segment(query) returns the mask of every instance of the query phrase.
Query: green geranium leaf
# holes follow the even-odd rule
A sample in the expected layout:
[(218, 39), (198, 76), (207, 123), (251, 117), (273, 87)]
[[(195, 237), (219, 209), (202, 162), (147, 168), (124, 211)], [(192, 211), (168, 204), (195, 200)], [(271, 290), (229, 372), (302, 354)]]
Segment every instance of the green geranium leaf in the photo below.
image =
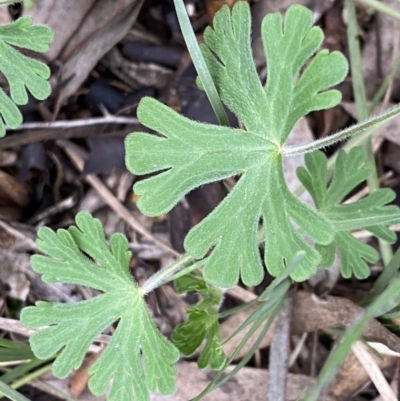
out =
[(49, 45), (53, 40), (53, 34), (49, 27), (42, 25), (32, 26), (32, 19), (27, 16), (20, 18), (14, 22), (0, 27), (0, 70), (4, 75), (9, 83), (11, 98), (6, 95), (4, 91), (0, 90), (0, 137), (5, 135), (4, 121), (11, 128), (17, 128), (22, 122), (22, 116), (17, 106), (27, 104), (28, 100), (28, 96), (27, 89), (37, 100), (43, 100), (49, 96), (51, 89), (49, 82), (47, 80), (50, 76), (50, 69), (43, 63), (28, 57), (16, 50), (13, 46), (38, 52), (47, 52)]
[[(305, 257), (291, 276), (296, 280), (308, 279), (314, 272), (322, 257), (304, 236), (318, 244), (327, 245), (332, 242), (335, 232), (333, 224), (322, 214), (314, 211), (291, 194), (286, 184), (283, 173), (281, 150), (290, 132), (297, 120), (308, 112), (334, 106), (340, 101), (340, 92), (328, 88), (344, 80), (349, 68), (343, 54), (323, 50), (308, 62), (321, 44), (324, 36), (320, 28), (312, 26), (312, 12), (301, 6), (293, 6), (288, 9), (283, 23), (281, 14), (270, 14), (263, 20), (262, 33), (267, 60), (268, 80), (265, 89), (261, 84), (252, 58), (250, 40), (250, 12), (247, 2), (238, 2), (231, 11), (225, 6), (215, 16), (214, 29), (206, 28), (202, 51), (222, 101), (235, 113), (245, 126), (243, 130), (198, 123), (187, 119), (153, 99), (144, 99), (139, 106), (138, 116), (142, 124), (162, 134), (162, 137), (136, 132), (126, 139), (127, 167), (135, 174), (160, 173), (135, 184), (134, 191), (140, 198), (138, 204), (143, 213), (150, 215), (162, 214), (171, 209), (184, 194), (201, 185), (241, 174), (240, 180), (223, 202), (206, 218), (190, 231), (185, 241), (185, 250), (195, 258), (202, 258), (213, 247), (212, 253), (205, 263), (204, 274), (206, 281), (221, 287), (232, 287), (241, 278), (246, 285), (255, 285), (261, 282), (264, 272), (258, 248), (257, 231), (261, 219), (265, 227), (265, 262), (270, 273), (275, 276), (283, 272), (287, 263), (298, 251), (305, 250)], [(300, 73), (306, 62), (308, 66)]]
[(395, 205), (386, 205), (395, 198), (395, 193), (389, 189), (380, 189), (363, 199), (351, 204), (341, 205), (337, 204), (352, 190), (369, 176), (372, 170), (372, 164), (368, 162), (365, 151), (360, 148), (353, 148), (347, 155), (342, 149), (339, 153), (331, 183), (328, 186), (327, 160), (324, 154), (319, 151), (305, 155), (306, 168), (302, 167), (298, 168), (297, 173), (299, 179), (311, 195), (319, 212), (328, 218), (334, 227), (335, 231), (334, 241), (331, 245), (317, 247), (323, 257), (321, 265), (329, 268), (333, 262), (335, 249), (338, 249), (341, 259), (341, 268), (343, 277), (348, 278), (353, 274), (360, 279), (368, 277), (371, 272), (366, 262), (375, 263), (380, 259), (378, 253), (370, 246), (358, 240), (351, 235), (349, 231), (363, 229), (368, 230), (376, 236), (392, 243), (396, 240), (396, 235), (386, 226), (400, 217), (399, 210)]
[(31, 328), (49, 326), (32, 335), (29, 342), (37, 358), (46, 359), (59, 352), (52, 369), (55, 376), (64, 378), (74, 369), (79, 367), (91, 343), (107, 328), (114, 323), (119, 322), (110, 342), (102, 355), (90, 369), (89, 389), (96, 395), (102, 395), (111, 383), (108, 400), (116, 401), (149, 400), (149, 391), (158, 391), (165, 395), (175, 392), (175, 381), (176, 369), (173, 365), (179, 358), (179, 351), (160, 334), (150, 314), (142, 295), (129, 272), (129, 264), (131, 256), (126, 238), (119, 234), (113, 234), (108, 245), (105, 239), (101, 222), (84, 211), (75, 216), (77, 227), (71, 227), (67, 230), (61, 229), (56, 233), (47, 227), (39, 230), (37, 244), (39, 249), (49, 256), (35, 255), (31, 258), (33, 269), (43, 275), (42, 279), (46, 282), (60, 282), (88, 286), (103, 292), (92, 299), (72, 304), (37, 302), (35, 306), (26, 308), (22, 311), (21, 320), (24, 325)]
[(205, 339), (206, 343), (198, 359), (198, 366), (201, 370), (207, 367), (218, 370), (224, 365), (226, 359), (223, 352), (219, 336), (218, 315), (218, 310), (222, 297), (222, 291), (208, 284), (201, 278), (191, 275), (183, 276), (175, 281), (175, 286), (178, 292), (182, 293), (190, 291), (195, 291), (202, 295), (202, 299), (195, 305), (187, 308), (187, 312), (188, 318), (187, 322), (181, 324), (176, 327), (172, 335), (172, 339), (174, 343), (184, 356), (191, 356), (202, 344)]

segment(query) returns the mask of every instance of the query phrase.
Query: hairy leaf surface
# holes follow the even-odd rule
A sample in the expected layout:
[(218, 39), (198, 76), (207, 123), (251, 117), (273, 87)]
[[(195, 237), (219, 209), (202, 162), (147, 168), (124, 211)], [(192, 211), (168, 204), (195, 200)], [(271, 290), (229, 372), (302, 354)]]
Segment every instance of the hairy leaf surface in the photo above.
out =
[(243, 130), (212, 126), (188, 120), (155, 100), (144, 99), (139, 106), (138, 117), (143, 125), (162, 134), (158, 136), (135, 132), (126, 139), (127, 166), (135, 174), (160, 173), (135, 184), (134, 190), (140, 198), (138, 204), (143, 213), (153, 215), (164, 213), (171, 209), (183, 195), (200, 185), (240, 174), (240, 180), (230, 193), (210, 215), (190, 231), (185, 241), (185, 250), (196, 258), (202, 258), (212, 248), (212, 252), (204, 266), (204, 276), (207, 281), (221, 287), (232, 287), (241, 278), (246, 285), (255, 285), (261, 282), (264, 274), (258, 248), (257, 231), (261, 219), (265, 227), (265, 262), (270, 273), (275, 276), (285, 270), (285, 264), (297, 251), (305, 250), (306, 256), (291, 276), (296, 280), (304, 280), (312, 275), (321, 259), (320, 254), (304, 236), (318, 244), (327, 245), (332, 242), (335, 232), (333, 224), (323, 215), (311, 209), (291, 194), (285, 182), (282, 166), (281, 149), (296, 121), (308, 112), (334, 106), (340, 101), (340, 92), (328, 88), (342, 81), (347, 73), (347, 63), (343, 55), (337, 52), (329, 53), (325, 50), (317, 54), (300, 75), (300, 70), (319, 47), (324, 37), (319, 27), (312, 27), (312, 11), (300, 6), (293, 6), (288, 9), (284, 23), (280, 14), (270, 14), (263, 20), (262, 31), (268, 69), (268, 80), (265, 88), (260, 82), (252, 58), (250, 40), (250, 12), (247, 2), (238, 2), (231, 11), (225, 6), (215, 15), (214, 29), (206, 28), (202, 50), (222, 101), (234, 112), (244, 125)]
[(202, 295), (202, 299), (196, 305), (187, 308), (188, 321), (178, 325), (175, 329), (172, 335), (172, 340), (184, 356), (191, 356), (202, 344), (205, 339), (206, 343), (198, 359), (198, 366), (201, 370), (207, 367), (218, 370), (224, 365), (226, 359), (223, 352), (219, 336), (218, 314), (218, 310), (222, 297), (222, 290), (209, 285), (200, 277), (190, 274), (175, 280), (175, 287), (179, 293), (184, 293), (190, 291), (194, 291)]
[(81, 212), (76, 217), (77, 227), (72, 226), (68, 230), (60, 229), (56, 233), (47, 227), (39, 230), (37, 244), (39, 249), (49, 256), (35, 255), (31, 258), (33, 269), (41, 274), (44, 282), (59, 282), (89, 286), (103, 293), (89, 300), (71, 304), (37, 302), (36, 306), (25, 308), (22, 313), (21, 320), (24, 325), (31, 328), (50, 326), (30, 336), (30, 344), (37, 358), (46, 359), (59, 352), (52, 369), (57, 377), (64, 378), (73, 370), (80, 366), (89, 347), (98, 335), (114, 323), (119, 322), (110, 342), (102, 355), (90, 369), (89, 387), (96, 396), (104, 393), (112, 380), (108, 400), (113, 401), (149, 400), (149, 391), (158, 391), (164, 394), (172, 394), (175, 390), (174, 378), (177, 370), (173, 365), (178, 359), (180, 352), (160, 334), (150, 314), (142, 295), (129, 272), (129, 264), (131, 257), (126, 238), (120, 234), (113, 234), (108, 245), (105, 239), (101, 222), (85, 212)]
[(400, 218), (399, 209), (393, 205), (388, 205), (395, 197), (394, 191), (387, 189), (380, 189), (363, 199), (351, 204), (339, 205), (345, 196), (369, 176), (373, 168), (371, 163), (367, 161), (366, 152), (360, 148), (353, 148), (348, 155), (342, 149), (339, 153), (332, 181), (328, 186), (327, 159), (323, 153), (319, 151), (305, 155), (306, 168), (302, 167), (298, 168), (297, 174), (301, 182), (311, 195), (319, 212), (328, 218), (333, 224), (335, 231), (334, 241), (328, 246), (317, 246), (323, 256), (322, 266), (330, 267), (333, 262), (335, 249), (338, 249), (341, 259), (341, 268), (343, 277), (348, 278), (353, 274), (360, 279), (368, 277), (370, 272), (367, 262), (376, 263), (380, 257), (375, 249), (352, 236), (349, 231), (363, 229), (369, 231), (378, 237), (392, 243), (396, 240), (396, 235), (387, 228), (388, 224)]
[(25, 56), (14, 48), (15, 47), (32, 50), (38, 52), (46, 52), (53, 39), (53, 33), (47, 26), (41, 25), (32, 26), (32, 19), (26, 16), (20, 18), (14, 22), (0, 27), (0, 70), (4, 75), (9, 83), (11, 100), (1, 88), (0, 91), (0, 137), (4, 136), (5, 132), (4, 122), (11, 128), (17, 128), (22, 122), (22, 116), (17, 106), (27, 104), (28, 100), (28, 96), (27, 89), (37, 100), (43, 100), (48, 97), (51, 91), (51, 87), (47, 80), (50, 76), (50, 69), (43, 63)]

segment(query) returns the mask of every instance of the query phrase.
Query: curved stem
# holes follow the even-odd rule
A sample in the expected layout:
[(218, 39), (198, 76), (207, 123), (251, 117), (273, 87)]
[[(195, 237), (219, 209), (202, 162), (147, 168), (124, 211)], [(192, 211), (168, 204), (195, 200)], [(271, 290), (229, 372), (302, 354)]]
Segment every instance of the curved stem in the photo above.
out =
[(366, 130), (390, 119), (400, 114), (400, 105), (398, 105), (377, 116), (368, 119), (330, 136), (314, 141), (310, 143), (298, 146), (284, 147), (281, 152), (285, 156), (289, 156), (303, 154), (311, 152), (334, 144), (338, 142), (361, 133)]

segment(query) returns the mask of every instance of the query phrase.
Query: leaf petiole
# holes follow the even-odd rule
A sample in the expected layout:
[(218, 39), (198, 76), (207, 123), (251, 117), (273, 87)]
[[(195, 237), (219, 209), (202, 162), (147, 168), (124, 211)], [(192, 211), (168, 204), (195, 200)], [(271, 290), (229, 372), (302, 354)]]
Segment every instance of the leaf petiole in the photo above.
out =
[(400, 104), (377, 116), (373, 117), (352, 126), (328, 137), (323, 138), (304, 145), (283, 147), (282, 151), (283, 156), (290, 156), (308, 153), (329, 146), (365, 131), (400, 114)]
[(173, 281), (198, 269), (205, 263), (208, 258), (204, 258), (184, 268), (171, 276), (161, 283), (158, 285), (163, 285), (171, 281)]
[(165, 283), (170, 277), (184, 268), (185, 263), (186, 263), (193, 259), (192, 255), (186, 254), (179, 258), (173, 263), (167, 267), (159, 271), (147, 280), (138, 290), (144, 295), (145, 295), (152, 291), (156, 288)]

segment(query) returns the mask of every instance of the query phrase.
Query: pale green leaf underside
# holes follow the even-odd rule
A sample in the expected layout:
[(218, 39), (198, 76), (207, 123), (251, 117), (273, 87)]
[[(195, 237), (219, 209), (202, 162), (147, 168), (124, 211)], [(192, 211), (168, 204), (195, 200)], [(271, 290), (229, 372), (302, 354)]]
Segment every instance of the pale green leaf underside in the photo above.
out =
[[(45, 282), (59, 282), (85, 285), (104, 292), (92, 299), (72, 304), (37, 302), (36, 306), (25, 308), (22, 313), (21, 320), (24, 325), (31, 328), (49, 326), (32, 335), (29, 342), (37, 358), (45, 359), (60, 351), (53, 365), (53, 373), (58, 377), (64, 378), (73, 370), (80, 366), (89, 347), (96, 337), (112, 324), (118, 321), (118, 325), (106, 350), (89, 371), (91, 378), (88, 386), (96, 396), (104, 393), (112, 380), (107, 400), (114, 401), (149, 400), (149, 391), (158, 391), (164, 394), (174, 393), (176, 369), (173, 365), (178, 359), (180, 352), (160, 334), (137, 287), (129, 272), (129, 264), (131, 256), (126, 238), (119, 234), (112, 235), (108, 246), (100, 221), (92, 218), (90, 214), (81, 211), (76, 218), (77, 226), (55, 232), (46, 227), (39, 230), (38, 248), (48, 256), (36, 255), (31, 258), (33, 269), (42, 275)], [(88, 259), (85, 254), (90, 256), (94, 262)]]
[(4, 75), (9, 83), (11, 98), (6, 95), (4, 91), (0, 90), (0, 137), (5, 135), (4, 121), (11, 128), (17, 128), (22, 122), (22, 115), (16, 105), (22, 105), (28, 102), (28, 90), (37, 100), (43, 100), (48, 97), (51, 91), (51, 87), (47, 80), (50, 76), (50, 69), (43, 63), (25, 56), (13, 47), (32, 50), (38, 52), (46, 52), (53, 39), (53, 33), (47, 26), (41, 25), (32, 26), (32, 19), (26, 16), (20, 18), (14, 22), (0, 27), (0, 70)]
[[(217, 208), (205, 219), (190, 231), (185, 241), (185, 250), (196, 258), (202, 258), (213, 247), (211, 255), (204, 264), (205, 280), (220, 287), (232, 287), (241, 278), (246, 285), (255, 285), (262, 281), (264, 272), (258, 248), (257, 231), (261, 219), (265, 226), (265, 264), (272, 275), (279, 275), (285, 268), (285, 263), (298, 251), (305, 250), (306, 256), (291, 276), (296, 280), (304, 280), (312, 275), (321, 259), (319, 254), (303, 236), (306, 235), (316, 243), (326, 245), (333, 240), (334, 228), (327, 218), (306, 206), (290, 193), (284, 179), (280, 151), (294, 124), (303, 115), (311, 111), (336, 105), (340, 100), (339, 92), (326, 89), (343, 80), (347, 72), (347, 62), (341, 53), (320, 52), (299, 76), (300, 68), (317, 50), (322, 40), (320, 28), (312, 27), (312, 11), (300, 6), (292, 6), (287, 12), (284, 28), (280, 14), (268, 15), (263, 24), (263, 37), (266, 50), (269, 80), (266, 89), (262, 86), (255, 70), (250, 43), (250, 11), (247, 3), (239, 2), (233, 7), (232, 14), (226, 6), (218, 12), (214, 20), (214, 30), (208, 28), (205, 33), (204, 56), (222, 100), (243, 122), (245, 130), (233, 129), (194, 122), (187, 119), (153, 99), (144, 99), (139, 106), (138, 117), (143, 125), (160, 133), (162, 137), (141, 133), (133, 133), (126, 139), (127, 167), (135, 174), (161, 173), (135, 184), (134, 191), (139, 197), (138, 205), (144, 214), (155, 215), (167, 212), (187, 193), (200, 185), (241, 174), (239, 182)], [(293, 223), (302, 229), (295, 229)]]
[(301, 167), (296, 171), (300, 180), (311, 195), (319, 212), (328, 218), (332, 223), (335, 230), (334, 242), (326, 247), (321, 246), (317, 247), (323, 257), (322, 265), (329, 268), (333, 262), (336, 247), (340, 253), (342, 275), (347, 278), (353, 274), (360, 279), (368, 277), (370, 273), (369, 268), (366, 262), (376, 263), (379, 257), (378, 253), (370, 246), (353, 237), (350, 232), (354, 230), (364, 229), (369, 231), (378, 237), (392, 243), (396, 240), (396, 235), (388, 229), (387, 225), (399, 219), (400, 215), (400, 209), (393, 205), (388, 205), (395, 197), (395, 193), (389, 189), (380, 189), (363, 199), (349, 205), (337, 205), (341, 200), (353, 189), (370, 175), (372, 166), (367, 160), (365, 151), (360, 148), (353, 148), (347, 155), (343, 150), (339, 152), (332, 180), (328, 186), (327, 159), (321, 151), (310, 153), (305, 156), (306, 168)]

